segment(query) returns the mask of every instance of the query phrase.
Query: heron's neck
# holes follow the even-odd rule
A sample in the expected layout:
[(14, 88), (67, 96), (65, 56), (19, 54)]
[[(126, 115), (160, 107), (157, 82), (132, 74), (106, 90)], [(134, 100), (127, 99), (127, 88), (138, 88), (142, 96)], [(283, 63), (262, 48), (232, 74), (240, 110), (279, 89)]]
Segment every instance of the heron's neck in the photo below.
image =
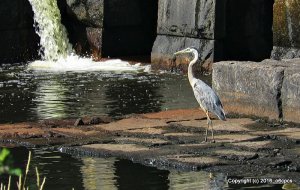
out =
[(188, 77), (189, 81), (192, 86), (194, 85), (193, 83), (193, 79), (195, 79), (193, 71), (193, 65), (197, 62), (198, 58), (198, 53), (199, 52), (195, 51), (193, 52), (194, 56), (193, 60), (189, 63), (188, 70)]

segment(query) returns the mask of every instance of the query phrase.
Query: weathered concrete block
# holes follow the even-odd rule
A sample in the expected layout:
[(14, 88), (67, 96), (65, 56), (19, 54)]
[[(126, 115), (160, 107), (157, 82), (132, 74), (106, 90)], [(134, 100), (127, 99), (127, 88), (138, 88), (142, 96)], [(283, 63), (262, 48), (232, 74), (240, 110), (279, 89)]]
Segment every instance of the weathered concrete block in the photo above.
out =
[(284, 73), (284, 77), (281, 96), (282, 98), (282, 105), (283, 117), (285, 121), (295, 122), (300, 123), (300, 59), (294, 61), (290, 61), (294, 63), (289, 63), (289, 68), (286, 69)]
[[(221, 19), (223, 15), (220, 14), (225, 7), (225, 1), (207, 0), (160, 0), (158, 7), (158, 23), (157, 30), (158, 34), (172, 35), (199, 38), (214, 39), (219, 38), (215, 35), (217, 34), (221, 36), (223, 31), (219, 25), (220, 30), (216, 33), (215, 29), (216, 16), (216, 7), (221, 10), (218, 10)], [(220, 26), (223, 22), (219, 22)], [(215, 5), (218, 3), (218, 6)]]
[(92, 52), (92, 56), (94, 60), (99, 60), (101, 58), (102, 46), (102, 30), (101, 28), (97, 28), (87, 27), (86, 30), (88, 43), (89, 43)]
[(282, 59), (300, 57), (300, 0), (275, 0), (273, 11), (273, 42), (274, 48), (272, 52), (272, 58), (277, 59)]
[(273, 46), (272, 52), (271, 54), (271, 58), (276, 60), (287, 59), (299, 58), (300, 56), (300, 48), (287, 47)]
[(72, 0), (66, 0), (67, 6), (68, 6), (68, 10), (71, 15), (75, 15), (76, 18), (81, 22), (87, 25), (87, 26), (98, 27), (103, 27), (103, 23), (104, 13), (103, 11), (104, 7), (104, 0), (88, 0), (84, 1)]
[(298, 0), (275, 0), (273, 11), (274, 11), (273, 18), (273, 42), (275, 46), (288, 47), (296, 47), (300, 48), (300, 1)]
[(284, 68), (282, 64), (271, 60), (261, 62), (237, 62), (231, 61), (214, 63), (213, 68), (212, 82), (214, 88), (220, 97), (225, 109), (226, 113), (233, 113), (251, 115), (262, 117), (267, 117), (270, 119), (280, 119), (282, 116), (282, 110), (280, 96), (284, 73)]
[(208, 40), (193, 38), (173, 36), (158, 35), (155, 41), (154, 45), (152, 49), (151, 58), (152, 68), (168, 69), (172, 69), (176, 68), (181, 70), (186, 71), (190, 60), (186, 59), (182, 59), (176, 62), (173, 61), (173, 55), (175, 52), (188, 47), (193, 46), (199, 49), (200, 55), (199, 55), (201, 60), (205, 60), (208, 59), (213, 60), (213, 49), (215, 44), (215, 40)]

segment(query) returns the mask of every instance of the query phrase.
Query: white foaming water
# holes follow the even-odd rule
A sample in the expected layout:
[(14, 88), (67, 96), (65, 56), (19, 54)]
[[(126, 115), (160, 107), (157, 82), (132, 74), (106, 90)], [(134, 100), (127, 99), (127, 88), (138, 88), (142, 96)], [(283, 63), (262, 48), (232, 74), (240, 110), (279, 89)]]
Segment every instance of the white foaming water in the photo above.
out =
[(150, 66), (141, 66), (140, 64), (136, 64), (132, 65), (128, 62), (117, 59), (109, 60), (101, 62), (95, 62), (90, 58), (82, 58), (76, 55), (69, 55), (68, 57), (59, 59), (56, 61), (35, 61), (31, 63), (28, 65), (28, 69), (41, 71), (60, 72), (64, 72), (71, 71), (75, 72), (96, 71), (103, 71), (124, 72), (150, 72)]
[(102, 62), (96, 62), (89, 58), (83, 58), (73, 54), (72, 46), (69, 41), (66, 29), (61, 23), (61, 17), (60, 12), (57, 5), (57, 0), (29, 0), (33, 10), (34, 14), (34, 20), (35, 24), (36, 32), (40, 37), (40, 42), (41, 48), (39, 52), (42, 57), (42, 60), (39, 60), (29, 63), (28, 68), (34, 70), (56, 72), (75, 71), (73, 72), (96, 71), (104, 71), (127, 72), (146, 72), (150, 71), (150, 66), (142, 66), (139, 64), (132, 65), (127, 62), (117, 59), (113, 60), (109, 60)]

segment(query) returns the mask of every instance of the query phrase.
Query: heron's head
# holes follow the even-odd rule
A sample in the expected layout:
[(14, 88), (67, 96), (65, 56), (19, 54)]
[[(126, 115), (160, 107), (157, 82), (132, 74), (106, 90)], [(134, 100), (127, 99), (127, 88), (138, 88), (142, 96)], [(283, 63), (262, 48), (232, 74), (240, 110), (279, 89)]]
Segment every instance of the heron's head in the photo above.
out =
[(191, 53), (195, 53), (193, 54), (198, 53), (198, 50), (194, 47), (188, 47), (188, 48), (181, 50), (175, 53), (173, 54), (175, 55), (184, 54)]

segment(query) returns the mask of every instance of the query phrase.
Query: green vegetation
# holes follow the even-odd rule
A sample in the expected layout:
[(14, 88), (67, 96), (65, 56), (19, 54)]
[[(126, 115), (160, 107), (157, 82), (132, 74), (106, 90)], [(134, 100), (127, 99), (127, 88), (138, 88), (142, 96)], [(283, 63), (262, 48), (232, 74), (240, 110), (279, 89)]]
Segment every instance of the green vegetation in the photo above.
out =
[(15, 168), (12, 166), (13, 162), (12, 159), (12, 155), (11, 155), (9, 150), (3, 147), (0, 153), (0, 175), (5, 174), (19, 176), (23, 175), (22, 174), (22, 172), (20, 168)]
[[(12, 178), (10, 177), (14, 176), (18, 176), (18, 182), (16, 182), (17, 188), (19, 190), (29, 190), (29, 188), (26, 183), (27, 182), (27, 178), (30, 167), (31, 157), (31, 152), (29, 152), (28, 159), (25, 172), (24, 177), (20, 168), (14, 168), (12, 165), (12, 157), (9, 150), (5, 148), (3, 148), (0, 153), (0, 176), (4, 174), (8, 174), (9, 176), (8, 182), (4, 184), (4, 183), (0, 181), (1, 182), (0, 186), (0, 190), (10, 190), (12, 182), (11, 183)], [(37, 166), (35, 169), (36, 177), (36, 186), (38, 190), (42, 190), (44, 186), (46, 179), (46, 177), (44, 177), (42, 183), (40, 181), (40, 175), (38, 171), (38, 170)]]

